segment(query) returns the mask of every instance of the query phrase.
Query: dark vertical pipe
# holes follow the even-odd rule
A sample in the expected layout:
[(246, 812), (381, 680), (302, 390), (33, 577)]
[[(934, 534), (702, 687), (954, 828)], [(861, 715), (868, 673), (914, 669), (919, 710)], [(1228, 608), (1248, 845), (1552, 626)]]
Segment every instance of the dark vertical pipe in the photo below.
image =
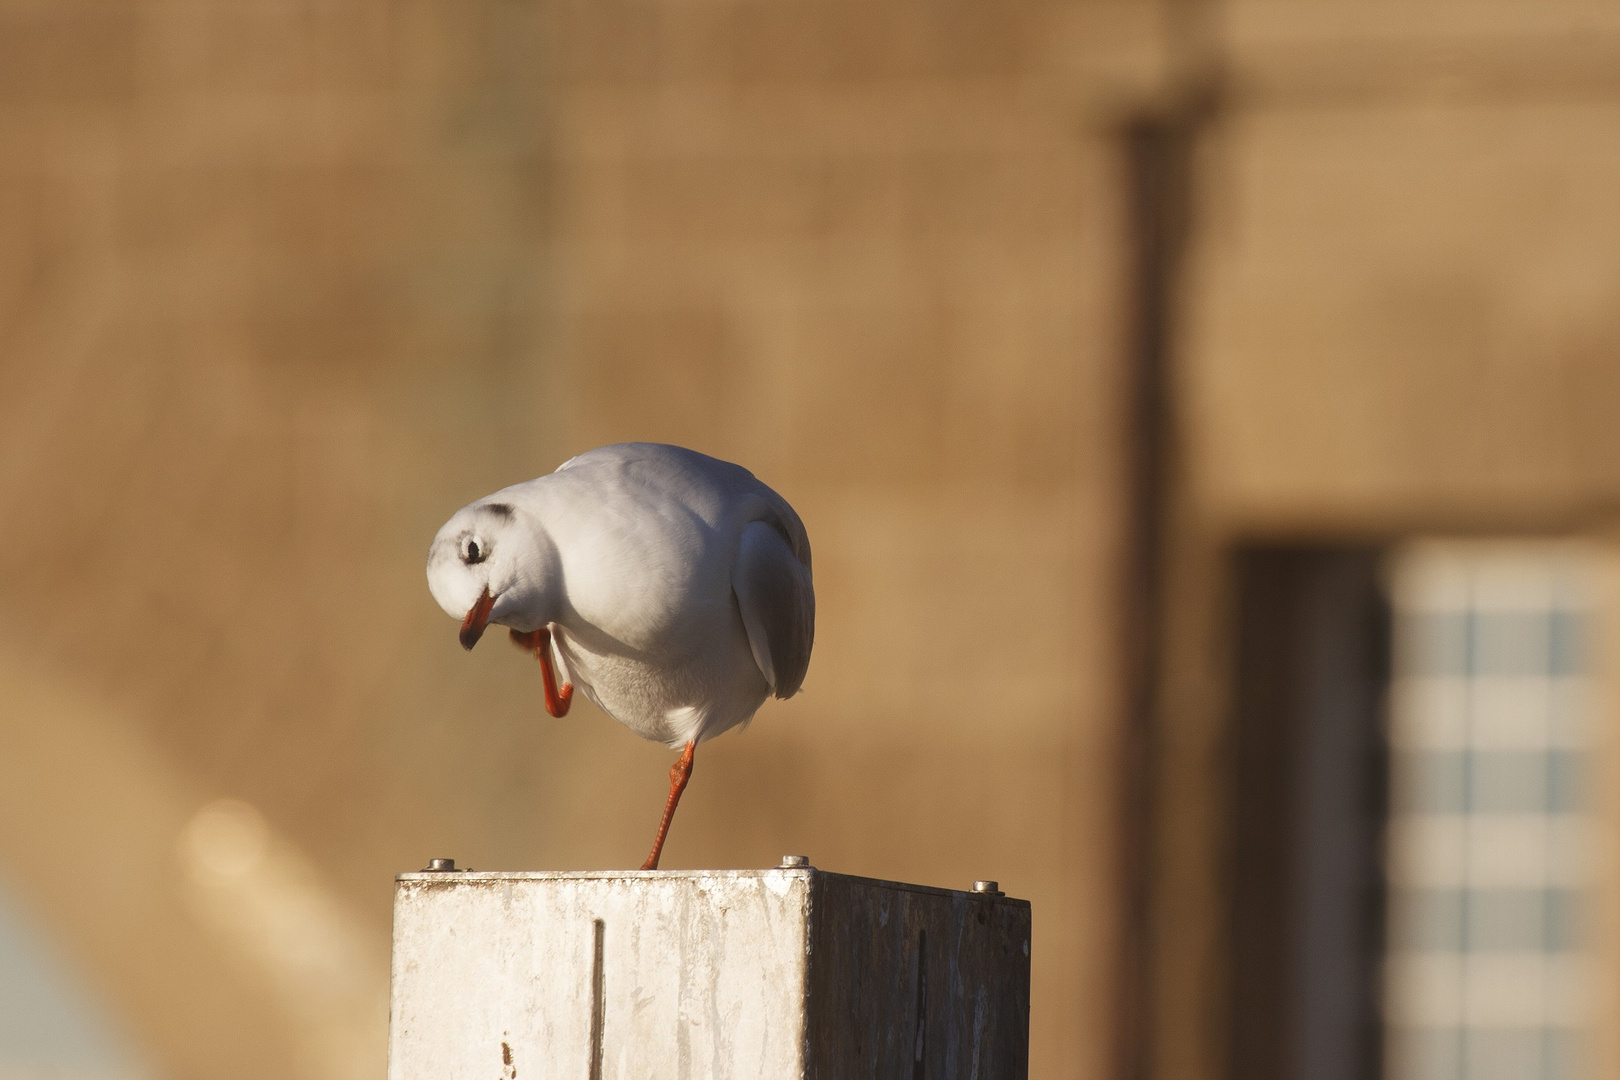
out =
[(1122, 133), (1132, 266), (1127, 349), (1127, 522), (1122, 604), (1123, 724), (1119, 768), (1120, 785), (1121, 919), (1114, 1074), (1121, 1080), (1148, 1080), (1152, 1064), (1148, 1053), (1152, 961), (1151, 896), (1155, 822), (1154, 769), (1164, 601), (1164, 573), (1171, 479), (1172, 413), (1169, 388), (1175, 283), (1188, 227), (1190, 150), (1201, 110), (1133, 121)]

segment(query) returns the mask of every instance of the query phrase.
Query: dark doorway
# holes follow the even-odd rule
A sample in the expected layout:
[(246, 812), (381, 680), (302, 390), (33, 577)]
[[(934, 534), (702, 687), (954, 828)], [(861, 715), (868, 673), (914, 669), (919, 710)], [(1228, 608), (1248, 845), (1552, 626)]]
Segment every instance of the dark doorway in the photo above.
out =
[(1368, 547), (1292, 547), (1241, 548), (1233, 557), (1236, 615), (1230, 863), (1231, 1080), (1376, 1080), (1381, 1071), (1378, 977), (1383, 935), (1382, 831), (1386, 812), (1387, 764), (1383, 721), (1390, 656), (1390, 613), (1380, 582), (1381, 553)]

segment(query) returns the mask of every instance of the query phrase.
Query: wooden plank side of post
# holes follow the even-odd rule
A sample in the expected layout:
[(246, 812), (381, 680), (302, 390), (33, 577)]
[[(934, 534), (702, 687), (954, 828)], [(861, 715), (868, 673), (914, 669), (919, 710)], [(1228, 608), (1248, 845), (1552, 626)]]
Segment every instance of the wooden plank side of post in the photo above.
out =
[(988, 881), (983, 891), (957, 892), (833, 874), (818, 874), (812, 895), (808, 1075), (816, 1080), (838, 1080), (851, 1076), (977, 1080), (1024, 1080), (1028, 1072), (1031, 912), (1029, 902), (1005, 897)]
[(396, 889), (389, 1079), (404, 1080), (576, 1077), (592, 1080), (707, 1080), (868, 1076), (1022, 1080), (1027, 1072), (1029, 905), (993, 892), (954, 892), (830, 874), (796, 864), (765, 871), (524, 873), (438, 872), (400, 875)]

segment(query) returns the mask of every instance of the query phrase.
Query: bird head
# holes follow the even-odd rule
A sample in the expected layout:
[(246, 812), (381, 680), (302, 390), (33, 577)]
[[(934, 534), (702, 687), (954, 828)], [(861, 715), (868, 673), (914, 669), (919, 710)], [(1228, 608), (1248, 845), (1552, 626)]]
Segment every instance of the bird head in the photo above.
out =
[(456, 513), (439, 531), (430, 548), (426, 567), (430, 592), (445, 612), (463, 621), (459, 637), (464, 648), (471, 650), (491, 621), (505, 624), (521, 630), (534, 629), (550, 621), (543, 602), (550, 563), (550, 546), (540, 530), (511, 505), (493, 498), (471, 504)]

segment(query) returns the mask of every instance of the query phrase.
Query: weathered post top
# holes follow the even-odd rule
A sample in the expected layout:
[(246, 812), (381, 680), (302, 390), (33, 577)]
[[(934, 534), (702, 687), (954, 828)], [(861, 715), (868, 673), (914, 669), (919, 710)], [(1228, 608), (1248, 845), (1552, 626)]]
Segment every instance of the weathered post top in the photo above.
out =
[(750, 871), (475, 872), (454, 870), (451, 860), (434, 860), (435, 870), (399, 875), (396, 884), (389, 1080), (509, 1080), (560, 1077), (601, 1080), (902, 1077), (906, 1080), (1022, 1080), (1027, 1074), (1031, 911), (1029, 902), (1005, 897), (990, 880), (963, 892), (827, 873), (792, 855), (774, 869)]

